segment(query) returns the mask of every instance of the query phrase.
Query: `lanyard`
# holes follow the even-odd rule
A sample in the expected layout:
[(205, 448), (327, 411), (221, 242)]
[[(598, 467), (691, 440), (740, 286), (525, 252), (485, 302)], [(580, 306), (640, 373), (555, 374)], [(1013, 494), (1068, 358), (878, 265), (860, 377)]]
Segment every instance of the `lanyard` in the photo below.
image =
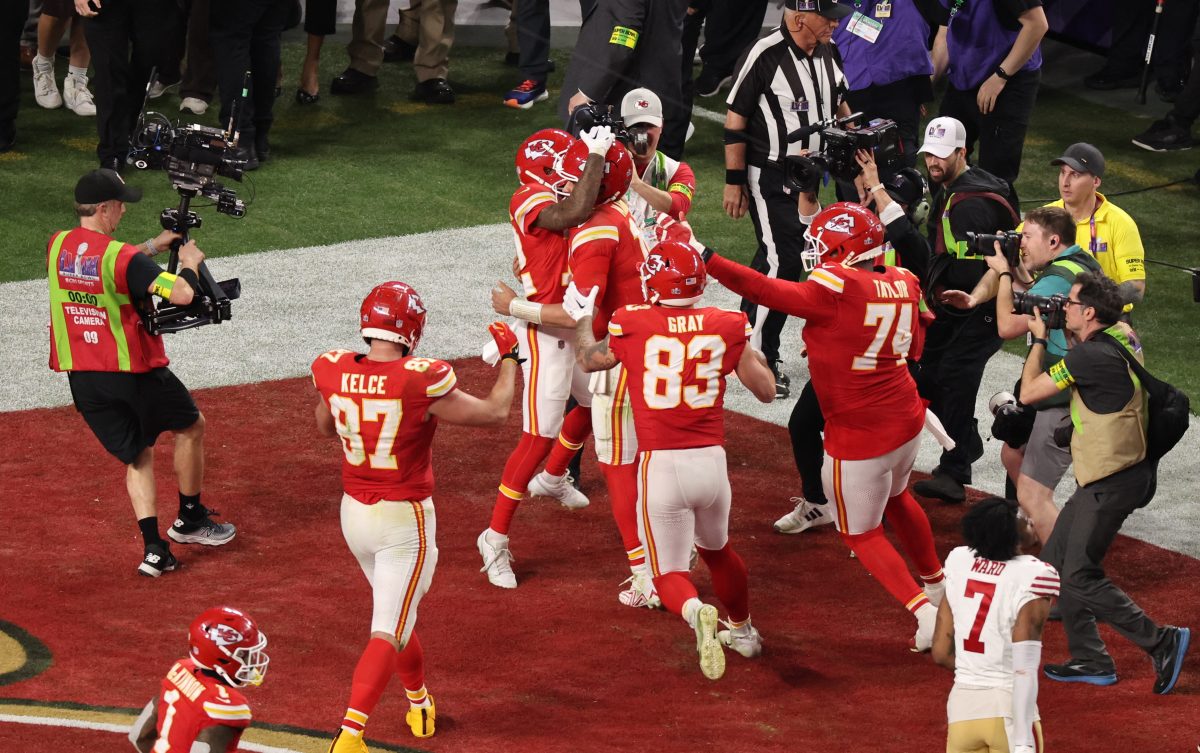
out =
[(966, 5), (967, 0), (950, 0), (950, 4), (949, 11), (951, 19)]
[(1089, 220), (1090, 235), (1089, 250), (1093, 255), (1099, 252), (1097, 239), (1096, 214), (1102, 202), (1098, 199)]

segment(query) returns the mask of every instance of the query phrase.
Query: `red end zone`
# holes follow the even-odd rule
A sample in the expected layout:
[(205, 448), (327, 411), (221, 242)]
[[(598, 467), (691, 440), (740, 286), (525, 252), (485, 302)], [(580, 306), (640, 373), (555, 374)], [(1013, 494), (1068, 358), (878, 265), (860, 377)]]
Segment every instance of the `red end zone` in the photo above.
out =
[[(473, 541), (488, 522), (501, 467), (520, 430), (517, 406), (506, 428), (489, 431), (442, 427), (435, 448), (440, 560), (431, 593), (421, 605), (418, 627), (427, 656), (427, 682), (439, 709), (438, 736), (414, 746), (403, 720), (404, 696), (396, 682), (371, 718), (367, 738), (428, 750), (606, 751), (639, 748), (665, 750), (936, 750), (944, 747), (944, 711), (951, 675), (905, 649), (915, 624), (847, 553), (830, 527), (798, 536), (779, 536), (769, 529), (799, 485), (784, 429), (742, 416), (728, 416), (728, 453), (734, 496), (732, 539), (751, 569), (751, 613), (765, 640), (764, 656), (752, 662), (730, 653), (726, 677), (711, 683), (696, 668), (693, 633), (676, 616), (619, 606), (615, 598), (627, 569), (594, 462), (584, 463), (591, 507), (574, 513), (542, 499), (525, 502), (511, 531), (519, 589), (505, 592), (487, 584)], [(257, 721), (331, 734), (340, 722), (355, 662), (369, 632), (370, 592), (338, 529), (340, 451), (336, 442), (317, 436), (312, 421), (313, 390), (307, 378), (201, 391), (196, 398), (208, 419), (206, 504), (224, 512), (239, 528), (237, 540), (219, 549), (174, 545), (184, 569), (154, 581), (134, 575), (141, 550), (118, 462), (107, 456), (72, 407), (0, 415), (0, 429), (10, 445), (1, 463), (8, 534), (3, 545), (4, 619), (28, 631), (48, 648), (54, 660), (45, 672), (0, 688), (2, 698), (136, 710), (151, 697), (163, 672), (185, 651), (187, 622), (206, 607), (226, 603), (249, 610), (269, 636), (272, 661), (266, 684), (247, 692)], [(1043, 679), (1040, 703), (1048, 748), (1057, 751), (1124, 751), (1152, 740), (1154, 749), (1189, 749), (1197, 743), (1194, 720), (1200, 717), (1200, 673), (1193, 657), (1173, 696), (1154, 697), (1151, 663), (1131, 645), (1105, 629), (1122, 681), (1114, 687), (1066, 686)], [(1109, 555), (1109, 569), (1150, 614), (1162, 622), (1200, 627), (1200, 602), (1194, 597), (1200, 561), (1122, 537)], [(64, 751), (125, 750), (118, 735), (0, 724), (0, 749)], [(942, 555), (958, 542), (959, 508), (927, 506)], [(167, 525), (176, 507), (168, 439), (159, 444), (160, 518)], [(491, 371), (473, 361), (456, 364), (462, 387), (479, 395), (491, 384)], [(1048, 626), (1044, 656), (1053, 662), (1066, 656), (1061, 626)], [(696, 576), (703, 597), (713, 600), (702, 566)]]

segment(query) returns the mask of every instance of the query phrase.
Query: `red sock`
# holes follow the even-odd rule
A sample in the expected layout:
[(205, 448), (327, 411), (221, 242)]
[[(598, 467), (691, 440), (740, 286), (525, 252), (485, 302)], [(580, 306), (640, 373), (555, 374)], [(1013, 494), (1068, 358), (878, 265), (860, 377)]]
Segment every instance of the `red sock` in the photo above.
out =
[(929, 601), (913, 579), (903, 559), (884, 535), (881, 525), (870, 531), (862, 534), (843, 534), (843, 538), (867, 570), (891, 595), (911, 612), (915, 613), (920, 606)]
[(745, 563), (728, 542), (721, 550), (709, 550), (698, 547), (698, 553), (710, 570), (714, 592), (726, 607), (732, 621), (740, 623), (749, 618), (748, 595), (748, 573)]
[(497, 533), (507, 535), (513, 518), (521, 499), (525, 496), (529, 482), (548, 453), (554, 440), (522, 432), (519, 442), (506, 461), (490, 524), (490, 528)]
[(566, 415), (558, 437), (552, 448), (545, 466), (545, 472), (549, 475), (558, 477), (566, 473), (568, 465), (591, 433), (591, 407), (577, 406)]
[(918, 572), (925, 583), (939, 583), (943, 578), (941, 562), (937, 554), (929, 520), (924, 510), (907, 490), (889, 499), (885, 511), (886, 518), (896, 535), (904, 551), (917, 567)]
[(654, 585), (665, 610), (673, 614), (682, 616), (682, 607), (688, 599), (698, 597), (698, 592), (687, 573), (679, 572), (669, 572), (653, 578)]
[(631, 464), (617, 466), (601, 463), (600, 467), (607, 484), (612, 512), (631, 566), (639, 566), (645, 563), (644, 549), (638, 536), (637, 515), (637, 464)]
[(424, 674), (423, 649), (415, 629), (411, 634), (408, 643), (399, 653), (395, 665), (395, 672), (399, 677), (406, 690), (415, 691), (424, 688)]
[(387, 640), (372, 636), (363, 652), (353, 674), (350, 701), (341, 727), (354, 734), (361, 734), (368, 718), (381, 697), (396, 667), (397, 651)]

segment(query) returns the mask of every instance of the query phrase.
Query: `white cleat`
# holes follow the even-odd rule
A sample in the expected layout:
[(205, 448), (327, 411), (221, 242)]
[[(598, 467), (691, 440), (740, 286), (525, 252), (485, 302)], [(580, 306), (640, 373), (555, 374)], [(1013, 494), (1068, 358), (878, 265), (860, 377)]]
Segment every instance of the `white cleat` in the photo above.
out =
[(69, 74), (64, 81), (62, 96), (66, 107), (77, 115), (85, 117), (91, 117), (96, 115), (96, 108), (92, 94), (88, 88), (88, 77)]
[(557, 478), (549, 475), (544, 471), (535, 476), (528, 485), (528, 492), (530, 496), (550, 497), (556, 499), (565, 507), (569, 509), (582, 509), (589, 505), (589, 498), (573, 486), (569, 473)]
[(938, 609), (931, 604), (924, 604), (918, 610), (916, 614), (918, 626), (910, 647), (910, 651), (921, 653), (930, 651), (932, 647)]
[(32, 65), (33, 82), (35, 98), (38, 105), (46, 109), (55, 109), (62, 106), (63, 100), (55, 80), (55, 72), (53, 60), (43, 63), (40, 58), (35, 56)]
[(637, 608), (641, 607), (655, 609), (662, 607), (661, 601), (658, 595), (651, 576), (648, 570), (637, 569), (622, 584), (629, 584), (629, 588), (620, 592), (618, 598), (619, 602), (624, 605)]
[(743, 626), (735, 628), (726, 622), (722, 622), (731, 629), (719, 631), (717, 637), (721, 644), (747, 658), (754, 658), (760, 655), (762, 651), (762, 639), (760, 633), (747, 621)]
[(502, 541), (494, 544), (488, 540), (488, 530), (484, 530), (477, 539), (477, 547), (482, 557), (483, 565), (479, 572), (485, 572), (490, 583), (500, 588), (514, 589), (518, 586), (511, 564), (514, 559), (508, 546), (508, 538), (504, 536)]
[(717, 636), (718, 613), (716, 607), (712, 605), (704, 605), (698, 611), (695, 621), (696, 646), (701, 670), (705, 677), (711, 680), (717, 680), (723, 676), (725, 669), (725, 658), (722, 645)]
[(945, 595), (946, 587), (946, 581), (944, 579), (936, 583), (924, 583), (922, 588), (926, 596), (935, 608), (940, 607)]
[(194, 97), (184, 97), (181, 101), (179, 110), (182, 112), (189, 112), (198, 116), (204, 114), (210, 105), (202, 99)]
[(793, 511), (778, 519), (773, 525), (774, 531), (784, 534), (797, 534), (816, 526), (832, 523), (833, 519), (828, 503), (821, 505), (812, 504), (802, 497), (794, 497), (790, 500), (796, 503)]

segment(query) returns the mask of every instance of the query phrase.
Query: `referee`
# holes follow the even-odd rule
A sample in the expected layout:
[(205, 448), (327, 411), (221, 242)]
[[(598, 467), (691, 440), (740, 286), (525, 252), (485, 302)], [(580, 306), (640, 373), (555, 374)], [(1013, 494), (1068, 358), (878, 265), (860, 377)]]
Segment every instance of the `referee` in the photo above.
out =
[[(798, 211), (797, 198), (784, 189), (783, 157), (820, 149), (821, 136), (817, 133), (790, 145), (786, 134), (816, 122), (851, 114), (844, 100), (847, 84), (838, 50), (830, 41), (839, 20), (852, 14), (852, 8), (835, 0), (786, 0), (781, 26), (754, 44), (742, 60), (729, 96), (725, 127), (726, 183), (722, 205), (729, 216), (737, 220), (749, 211), (755, 228), (758, 248), (750, 267), (769, 276), (792, 281), (800, 280), (804, 225)], [(742, 307), (754, 326), (753, 346), (762, 350), (776, 376), (776, 398), (789, 397), (789, 379), (780, 369), (779, 342), (786, 315), (743, 300)]]

